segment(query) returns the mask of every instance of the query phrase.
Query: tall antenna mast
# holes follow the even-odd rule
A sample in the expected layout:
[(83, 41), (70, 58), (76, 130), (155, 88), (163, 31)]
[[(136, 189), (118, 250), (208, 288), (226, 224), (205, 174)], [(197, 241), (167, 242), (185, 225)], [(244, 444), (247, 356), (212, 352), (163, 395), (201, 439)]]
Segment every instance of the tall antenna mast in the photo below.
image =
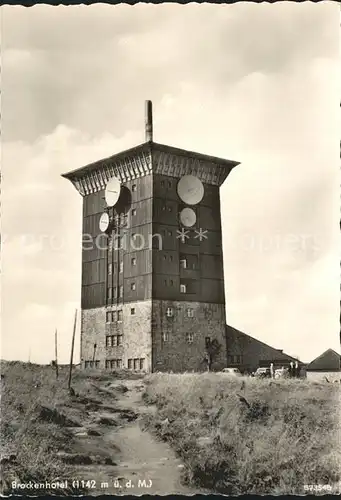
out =
[(149, 142), (153, 141), (153, 126), (152, 105), (152, 101), (146, 99), (145, 104), (145, 142)]

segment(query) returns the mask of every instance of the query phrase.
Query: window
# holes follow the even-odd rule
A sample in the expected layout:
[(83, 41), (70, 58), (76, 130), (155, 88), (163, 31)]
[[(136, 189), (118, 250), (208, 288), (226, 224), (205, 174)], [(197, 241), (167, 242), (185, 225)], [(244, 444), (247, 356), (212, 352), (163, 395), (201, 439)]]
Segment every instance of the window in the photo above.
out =
[(112, 313), (111, 311), (107, 311), (106, 314), (106, 323), (111, 323), (113, 320)]
[(123, 312), (124, 311), (120, 310), (118, 311), (117, 312), (117, 321), (122, 321), (123, 319)]
[(164, 182), (162, 179), (160, 183), (161, 187), (164, 187)]
[(242, 356), (240, 355), (230, 355), (229, 354), (228, 359), (229, 364), (235, 365), (236, 364), (242, 364)]
[(132, 192), (136, 192), (137, 188), (136, 184), (133, 184), (132, 187)]
[(136, 209), (132, 209), (132, 216), (136, 216)]
[(115, 347), (122, 346), (123, 340), (123, 335), (108, 335), (110, 336), (106, 336), (106, 347)]
[(140, 370), (143, 370), (144, 368), (144, 358), (140, 358), (139, 362), (140, 360)]
[(123, 261), (120, 261), (119, 266), (119, 272), (122, 273), (123, 271)]
[(180, 281), (180, 292), (186, 294), (193, 294), (197, 293), (197, 286), (198, 284), (196, 280), (192, 279), (184, 279)]
[(173, 260), (173, 256), (171, 254), (169, 257), (170, 262), (174, 261)]
[(122, 240), (121, 236), (118, 236), (117, 239), (117, 248), (120, 249), (122, 248)]
[(172, 182), (170, 181), (168, 181), (168, 187), (171, 188), (172, 186)]
[(131, 259), (131, 265), (134, 266), (136, 265), (136, 258), (135, 257)]
[(173, 280), (170, 280), (170, 286), (173, 286), (174, 283)]
[(134, 370), (138, 370), (139, 368), (139, 359), (134, 359)]
[(108, 274), (111, 275), (112, 273), (112, 265), (110, 262), (108, 265)]
[(113, 242), (112, 237), (108, 237), (108, 251), (111, 252), (112, 252), (113, 248)]
[(186, 258), (182, 258), (180, 261), (180, 268), (185, 269), (187, 268), (187, 260)]
[(165, 278), (164, 282), (164, 286), (167, 286), (167, 280)]
[(194, 317), (194, 313), (193, 309), (189, 308), (187, 310), (187, 317), (192, 318)]
[(168, 307), (166, 311), (166, 316), (168, 317), (172, 317), (173, 315), (173, 308), (169, 307)]
[(211, 339), (210, 337), (205, 337), (205, 344), (206, 348), (210, 345)]
[(166, 257), (168, 256), (164, 255), (163, 258), (165, 260), (168, 258)]
[(122, 213), (120, 216), (120, 224), (122, 227), (126, 227), (128, 224), (128, 216), (126, 214)]
[(111, 359), (105, 361), (105, 365), (106, 369), (113, 369), (111, 370), (118, 368), (122, 368), (122, 360), (120, 359)]
[(108, 300), (111, 300), (112, 298), (112, 287), (109, 287), (107, 290), (107, 294)]
[(132, 359), (128, 359), (128, 369), (132, 369), (132, 362), (133, 360)]
[(119, 290), (119, 297), (122, 298), (123, 296), (123, 285), (120, 285)]
[(134, 291), (136, 290), (136, 285), (134, 281), (132, 284), (131, 282), (131, 290)]
[(163, 342), (167, 342), (169, 340), (169, 336), (168, 332), (164, 331), (162, 334), (162, 338)]
[(136, 313), (135, 309), (136, 308), (131, 308), (131, 315), (135, 315), (135, 311)]
[(182, 254), (180, 256), (180, 268), (185, 269), (191, 269), (193, 270), (198, 269), (198, 255), (192, 254), (188, 255)]
[(113, 297), (116, 298), (117, 298), (117, 287), (114, 287), (113, 290)]
[(95, 368), (99, 368), (100, 364), (100, 362), (101, 361), (97, 360), (95, 362)]
[(193, 343), (193, 333), (189, 332), (186, 335), (186, 341), (189, 343)]

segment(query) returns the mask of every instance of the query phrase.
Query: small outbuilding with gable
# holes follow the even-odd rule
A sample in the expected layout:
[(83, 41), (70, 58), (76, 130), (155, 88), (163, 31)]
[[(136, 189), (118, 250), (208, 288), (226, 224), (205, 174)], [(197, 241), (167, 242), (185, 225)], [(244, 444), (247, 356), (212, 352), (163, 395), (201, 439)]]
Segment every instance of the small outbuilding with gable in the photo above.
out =
[(338, 353), (332, 349), (328, 349), (323, 353), (306, 366), (306, 375), (308, 380), (325, 381), (333, 382), (336, 381), (340, 381), (341, 377), (340, 364), (341, 357), (339, 353)]

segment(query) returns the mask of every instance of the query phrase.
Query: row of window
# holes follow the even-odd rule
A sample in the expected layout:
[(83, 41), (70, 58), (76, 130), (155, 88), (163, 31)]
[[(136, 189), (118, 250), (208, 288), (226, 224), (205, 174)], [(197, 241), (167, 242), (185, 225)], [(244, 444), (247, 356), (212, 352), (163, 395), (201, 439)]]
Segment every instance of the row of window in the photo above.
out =
[[(107, 292), (107, 298), (109, 301), (113, 299), (113, 298), (117, 298), (118, 295), (119, 298), (123, 298), (123, 285), (122, 285), (117, 288), (118, 287), (108, 287)], [(118, 294), (117, 295), (117, 290), (118, 290)]]
[(118, 369), (122, 368), (122, 359), (112, 359), (110, 360), (105, 360), (105, 368), (108, 369)]
[[(189, 293), (196, 293), (195, 284), (195, 280), (190, 280), (194, 283), (186, 282), (188, 283), (180, 283), (180, 288), (179, 286), (180, 293), (184, 294)], [(112, 300), (117, 298), (117, 287), (108, 287), (107, 292), (107, 297), (108, 301)], [(120, 285), (118, 289), (118, 298), (123, 298), (123, 285)], [(136, 291), (136, 284), (134, 281), (130, 286), (131, 291)], [(174, 286), (174, 281), (170, 279), (169, 284), (170, 286)], [(168, 280), (164, 280), (164, 286), (168, 286)]]
[[(108, 287), (107, 292), (107, 296), (108, 300), (110, 300), (114, 298), (117, 298), (117, 287)], [(123, 297), (123, 285), (120, 285), (118, 288), (118, 297), (121, 298)], [(130, 288), (132, 291), (136, 291), (136, 284), (134, 281), (132, 284), (131, 282)]]
[[(106, 314), (106, 323), (112, 323), (119, 322), (123, 321), (123, 312), (122, 310), (118, 310), (116, 311), (107, 311)], [(169, 317), (173, 317), (174, 315), (174, 310), (171, 306), (166, 309), (166, 316)], [(194, 309), (188, 308), (186, 310), (186, 315), (189, 319), (194, 317)], [(136, 314), (136, 309), (134, 308), (130, 308), (130, 312), (131, 316)]]
[[(166, 316), (169, 317), (173, 317), (174, 315), (174, 308), (170, 307), (169, 306), (166, 310)], [(192, 318), (194, 317), (194, 310), (190, 308), (187, 308), (186, 311), (186, 316)]]
[(128, 369), (141, 370), (145, 369), (144, 368), (144, 358), (136, 358), (134, 359), (128, 359)]
[[(109, 252), (112, 252), (114, 248), (117, 249), (123, 249), (123, 241), (124, 237), (127, 242), (125, 234), (124, 236), (117, 235), (115, 232), (113, 235), (109, 236), (108, 247)], [(152, 236), (152, 248), (161, 250), (160, 243), (160, 236), (166, 236), (172, 237), (174, 233), (170, 230), (161, 229), (160, 234), (156, 234)], [(132, 233), (130, 240), (128, 239), (131, 243), (134, 242), (134, 244), (141, 243), (141, 239), (143, 240), (143, 236), (136, 233)], [(136, 240), (137, 236), (140, 236), (140, 241), (139, 242)], [(184, 239), (182, 237), (180, 242), (185, 243)], [(136, 212), (134, 208), (133, 212)]]
[[(108, 274), (111, 275), (112, 275), (113, 271), (113, 265), (112, 263), (108, 263)], [(123, 261), (120, 261), (118, 267), (119, 265), (119, 273), (122, 273), (123, 271)], [(132, 258), (131, 261), (131, 265), (134, 266), (136, 265), (136, 258)]]
[[(134, 359), (128, 359), (127, 365), (128, 369), (140, 370), (144, 370), (144, 366), (145, 358), (136, 358)], [(122, 359), (115, 358), (113, 359), (109, 359), (105, 360), (105, 369), (119, 369), (123, 368), (123, 363)], [(92, 361), (85, 361), (85, 368), (100, 368), (100, 361), (96, 360), (95, 361), (91, 360)]]
[(160, 186), (163, 187), (167, 186), (168, 188), (172, 188), (173, 186), (173, 185), (172, 181), (168, 180), (169, 181), (161, 180), (160, 182)]
[(106, 336), (106, 347), (115, 347), (122, 346), (123, 340), (123, 335), (109, 335), (111, 336)]
[[(121, 322), (123, 319), (123, 312), (122, 310), (118, 310), (116, 311), (107, 311), (106, 314), (106, 323), (112, 323)], [(137, 314), (136, 313), (136, 309), (135, 308), (131, 308), (130, 310), (130, 314), (133, 315)]]
[[(197, 256), (193, 255), (190, 260), (192, 261), (190, 262), (189, 263), (188, 258), (180, 256), (180, 262), (179, 260), (180, 268), (185, 269), (197, 269), (198, 265), (197, 264), (198, 260)], [(109, 262), (108, 267), (108, 274), (112, 276), (113, 270), (113, 264)], [(123, 261), (119, 261), (119, 273), (123, 273)], [(136, 266), (136, 258), (134, 257), (132, 258), (131, 259), (131, 266)], [(174, 261), (173, 260), (173, 256), (171, 255), (169, 256), (168, 257), (170, 262)], [(167, 255), (163, 255), (163, 260), (167, 260)]]
[[(186, 342), (190, 344), (193, 343), (194, 338), (194, 334), (191, 332), (187, 332), (186, 335)], [(165, 330), (162, 334), (162, 338), (163, 342), (168, 342), (169, 340), (169, 333), (166, 331)]]
[(85, 361), (85, 368), (99, 368), (100, 365), (100, 361), (96, 360), (92, 360), (90, 361)]

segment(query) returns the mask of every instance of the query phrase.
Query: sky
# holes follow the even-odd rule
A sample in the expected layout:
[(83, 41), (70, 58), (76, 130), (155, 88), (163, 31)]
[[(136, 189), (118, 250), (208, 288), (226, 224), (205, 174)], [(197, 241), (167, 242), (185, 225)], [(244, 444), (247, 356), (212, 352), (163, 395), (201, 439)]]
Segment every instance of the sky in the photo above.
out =
[[(144, 142), (144, 100), (154, 101), (154, 141), (242, 162), (230, 174), (221, 189), (227, 323), (307, 363), (330, 347), (340, 352), (339, 327), (339, 272), (340, 60), (340, 7), (334, 2), (257, 4), (244, 2), (231, 5), (121, 5), (65, 6), (1, 7), (2, 69), (1, 155), (2, 173), (2, 311), (1, 358), (47, 363), (54, 357), (54, 331), (58, 328), (59, 362), (68, 363), (75, 309), (80, 307), (82, 196), (60, 174)], [(79, 360), (79, 326), (78, 322), (75, 358)]]

